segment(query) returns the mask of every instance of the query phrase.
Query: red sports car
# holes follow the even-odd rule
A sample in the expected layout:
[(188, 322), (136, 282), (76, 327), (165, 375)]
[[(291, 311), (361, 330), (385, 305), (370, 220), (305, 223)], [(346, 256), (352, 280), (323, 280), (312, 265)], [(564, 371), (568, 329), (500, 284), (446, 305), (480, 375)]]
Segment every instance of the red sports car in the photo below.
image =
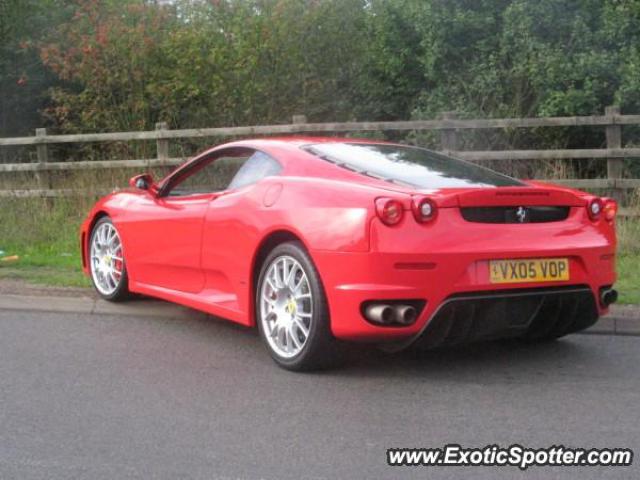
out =
[(345, 340), (384, 344), (396, 350), (414, 344), (433, 347), (491, 338), (520, 337), (531, 340), (556, 338), (591, 326), (615, 299), (616, 202), (567, 188), (511, 178), (483, 167), (420, 148), (371, 140), (299, 137), (239, 141), (209, 149), (156, 183), (148, 174), (132, 178), (131, 189), (114, 193), (96, 203), (81, 229), (83, 266), (101, 297), (115, 302), (134, 292), (176, 302), (249, 326), (257, 325), (268, 351), (280, 366), (294, 370), (318, 368), (334, 361)]

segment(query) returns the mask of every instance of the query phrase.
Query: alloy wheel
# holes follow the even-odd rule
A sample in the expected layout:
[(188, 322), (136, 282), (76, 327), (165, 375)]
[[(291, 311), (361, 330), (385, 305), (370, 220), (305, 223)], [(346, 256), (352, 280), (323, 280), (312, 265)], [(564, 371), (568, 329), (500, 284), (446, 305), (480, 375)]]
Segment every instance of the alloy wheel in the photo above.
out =
[(98, 225), (93, 234), (90, 249), (90, 263), (92, 279), (97, 290), (103, 295), (108, 296), (113, 295), (118, 288), (123, 279), (124, 267), (124, 263), (122, 245), (120, 237), (114, 225), (109, 222), (105, 222)]
[(283, 255), (273, 259), (268, 267), (260, 288), (260, 319), (265, 336), (270, 347), (276, 354), (284, 358), (292, 358), (300, 353), (307, 342), (313, 319), (313, 299), (309, 279), (301, 264), (291, 256)]

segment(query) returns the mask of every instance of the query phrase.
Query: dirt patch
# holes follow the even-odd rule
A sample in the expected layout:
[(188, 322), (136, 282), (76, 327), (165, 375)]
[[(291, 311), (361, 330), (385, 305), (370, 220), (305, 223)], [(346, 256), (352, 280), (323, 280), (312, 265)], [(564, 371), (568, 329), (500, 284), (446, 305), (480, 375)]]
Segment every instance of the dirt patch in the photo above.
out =
[(94, 290), (90, 288), (70, 287), (58, 287), (32, 284), (24, 280), (4, 278), (6, 279), (0, 279), (0, 295), (5, 294), (40, 296), (83, 297), (98, 298)]

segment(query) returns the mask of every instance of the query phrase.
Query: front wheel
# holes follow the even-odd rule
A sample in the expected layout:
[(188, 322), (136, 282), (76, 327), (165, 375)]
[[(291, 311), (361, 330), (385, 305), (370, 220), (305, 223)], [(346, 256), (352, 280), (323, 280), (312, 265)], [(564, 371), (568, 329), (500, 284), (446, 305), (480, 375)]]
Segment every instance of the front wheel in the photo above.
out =
[(260, 334), (269, 352), (278, 365), (289, 370), (302, 371), (324, 368), (335, 364), (338, 359), (338, 347), (330, 331), (328, 306), (323, 288), (317, 271), (305, 249), (297, 242), (288, 242), (276, 246), (263, 263), (256, 290), (256, 308), (257, 322)]
[(97, 222), (92, 230), (89, 247), (89, 263), (92, 282), (97, 292), (103, 299), (111, 301), (120, 301), (128, 298), (128, 279), (121, 238), (116, 228), (108, 217), (103, 217)]

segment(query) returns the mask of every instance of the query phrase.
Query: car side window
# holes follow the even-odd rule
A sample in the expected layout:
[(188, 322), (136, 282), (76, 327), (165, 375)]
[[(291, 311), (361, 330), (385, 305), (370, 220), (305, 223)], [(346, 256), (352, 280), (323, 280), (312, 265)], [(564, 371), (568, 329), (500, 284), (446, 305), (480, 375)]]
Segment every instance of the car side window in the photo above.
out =
[(211, 193), (237, 188), (254, 183), (267, 176), (278, 174), (282, 168), (276, 160), (264, 153), (247, 148), (241, 147), (213, 155), (195, 164), (191, 170), (187, 171), (168, 188), (166, 195), (172, 197)]
[(258, 181), (266, 177), (276, 175), (281, 171), (281, 165), (274, 159), (268, 155), (262, 152), (256, 151), (239, 169), (229, 184), (228, 189), (240, 188)]
[(199, 168), (195, 168), (193, 173), (189, 173), (186, 177), (180, 180), (169, 189), (168, 196), (184, 196), (198, 194), (214, 193), (225, 189), (246, 160), (249, 156), (229, 157), (222, 156), (205, 162)]

